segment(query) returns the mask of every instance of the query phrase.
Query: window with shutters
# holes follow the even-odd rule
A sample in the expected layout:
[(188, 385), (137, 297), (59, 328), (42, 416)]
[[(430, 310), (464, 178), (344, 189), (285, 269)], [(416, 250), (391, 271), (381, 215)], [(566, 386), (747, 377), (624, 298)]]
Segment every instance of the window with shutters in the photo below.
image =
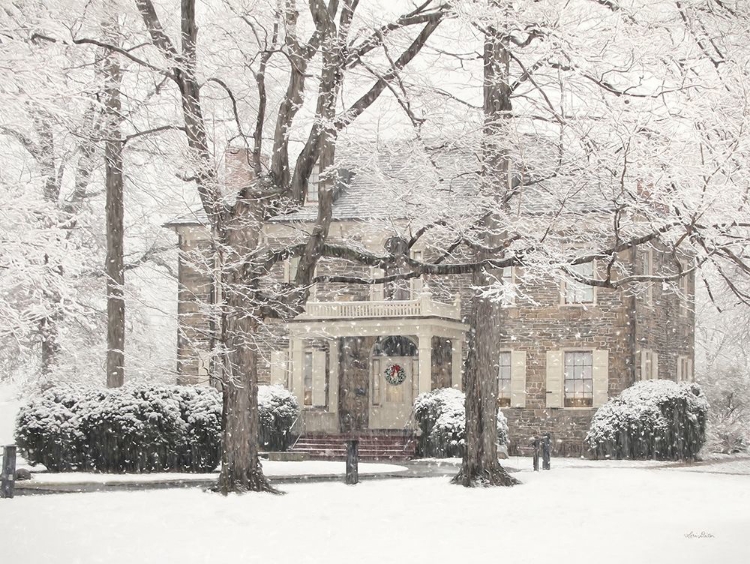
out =
[[(415, 299), (419, 296), (423, 289), (423, 276), (419, 276), (421, 277), (411, 279), (411, 299)], [(423, 251), (417, 250), (411, 253), (414, 260), (421, 262), (423, 259)]]
[(646, 380), (655, 379), (654, 374), (653, 351), (646, 349), (642, 349), (641, 354), (643, 355), (642, 364), (642, 369), (641, 380)]
[(503, 407), (509, 407), (511, 404), (511, 377), (512, 371), (511, 352), (501, 352), (499, 358), (498, 391), (498, 406)]
[(320, 166), (316, 163), (313, 167), (309, 178), (308, 185), (307, 193), (306, 204), (317, 204), (318, 200), (319, 179), (320, 175)]
[[(564, 304), (568, 305), (589, 304), (593, 304), (595, 299), (594, 288), (588, 285), (577, 281), (569, 277), (564, 283), (564, 290), (563, 294), (564, 300)], [(586, 278), (593, 278), (594, 270), (594, 263), (591, 262), (573, 266), (569, 269)]]
[(677, 372), (677, 378), (678, 382), (690, 382), (693, 380), (692, 369), (692, 363), (689, 357), (682, 355), (678, 357)]
[[(645, 249), (641, 255), (641, 274), (645, 276), (649, 276), (653, 275), (653, 253), (652, 249)], [(653, 283), (648, 282), (645, 294), (644, 295), (644, 301), (646, 305), (653, 305)]]
[(303, 373), (304, 405), (307, 406), (312, 406), (313, 402), (313, 352), (305, 352), (304, 356)]
[(515, 272), (513, 267), (503, 267), (501, 275), (501, 280), (503, 288), (503, 295), (501, 303), (504, 307), (509, 307), (515, 304), (516, 291)]
[(589, 407), (593, 406), (593, 353), (590, 351), (570, 351), (564, 353), (564, 407)]
[(293, 282), (296, 277), (297, 272), (300, 260), (300, 257), (291, 257), (286, 261), (285, 265), (284, 278), (284, 282), (289, 283)]
[(689, 285), (689, 275), (683, 275), (679, 280), (679, 312), (680, 316), (685, 317), (687, 316), (690, 304)]

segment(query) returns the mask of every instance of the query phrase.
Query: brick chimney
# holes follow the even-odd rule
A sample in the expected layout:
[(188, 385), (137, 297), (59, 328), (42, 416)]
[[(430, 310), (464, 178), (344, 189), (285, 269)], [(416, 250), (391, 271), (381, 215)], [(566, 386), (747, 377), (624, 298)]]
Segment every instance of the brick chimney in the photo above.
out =
[(250, 150), (243, 148), (229, 147), (225, 154), (225, 179), (227, 188), (232, 189), (239, 189), (249, 184), (254, 178), (254, 174), (252, 164), (252, 154)]

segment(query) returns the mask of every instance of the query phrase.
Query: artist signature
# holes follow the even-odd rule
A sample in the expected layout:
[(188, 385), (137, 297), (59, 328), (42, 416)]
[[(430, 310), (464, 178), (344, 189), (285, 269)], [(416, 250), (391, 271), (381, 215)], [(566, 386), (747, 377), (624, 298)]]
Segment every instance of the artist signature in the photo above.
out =
[(684, 534), (685, 538), (691, 539), (706, 538), (714, 538), (714, 535), (710, 533), (703, 531), (696, 533), (691, 531), (691, 532)]

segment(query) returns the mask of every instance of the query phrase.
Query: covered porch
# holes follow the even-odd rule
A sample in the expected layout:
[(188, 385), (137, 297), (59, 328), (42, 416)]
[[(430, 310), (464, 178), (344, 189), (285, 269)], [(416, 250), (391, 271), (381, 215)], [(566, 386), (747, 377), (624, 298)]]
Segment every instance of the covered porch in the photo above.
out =
[[(275, 383), (283, 383), (298, 399), (303, 411), (294, 432), (298, 434), (321, 433), (345, 433), (378, 430), (405, 430), (411, 428), (411, 412), (414, 399), (421, 393), (440, 387), (462, 388), (463, 337), (469, 327), (452, 317), (458, 317), (458, 304), (417, 303), (411, 302), (313, 303), (307, 312), (288, 324), (289, 333), (288, 370), (283, 376), (276, 371)], [(370, 315), (366, 317), (357, 316), (358, 310)], [(340, 317), (344, 307), (350, 310)]]

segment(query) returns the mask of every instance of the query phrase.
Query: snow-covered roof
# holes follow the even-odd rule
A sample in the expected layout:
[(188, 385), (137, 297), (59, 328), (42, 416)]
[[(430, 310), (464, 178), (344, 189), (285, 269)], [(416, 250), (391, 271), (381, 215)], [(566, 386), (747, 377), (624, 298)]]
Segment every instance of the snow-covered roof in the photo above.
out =
[[(470, 216), (479, 209), (486, 209), (490, 197), (481, 194), (481, 164), (477, 155), (464, 151), (447, 150), (431, 157), (420, 151), (381, 151), (366, 155), (348, 155), (339, 160), (340, 179), (331, 219), (336, 221), (378, 219), (393, 220), (429, 217), (433, 220), (447, 212), (459, 216), (463, 213)], [(554, 185), (543, 181), (522, 186), (512, 203), (513, 208), (522, 214), (569, 213), (595, 212), (610, 208), (605, 195), (595, 193), (590, 182), (565, 182), (565, 189), (557, 178)], [(268, 220), (275, 223), (315, 221), (317, 214), (317, 204), (303, 206)], [(196, 209), (165, 224), (170, 227), (207, 224), (207, 217), (203, 209)]]

